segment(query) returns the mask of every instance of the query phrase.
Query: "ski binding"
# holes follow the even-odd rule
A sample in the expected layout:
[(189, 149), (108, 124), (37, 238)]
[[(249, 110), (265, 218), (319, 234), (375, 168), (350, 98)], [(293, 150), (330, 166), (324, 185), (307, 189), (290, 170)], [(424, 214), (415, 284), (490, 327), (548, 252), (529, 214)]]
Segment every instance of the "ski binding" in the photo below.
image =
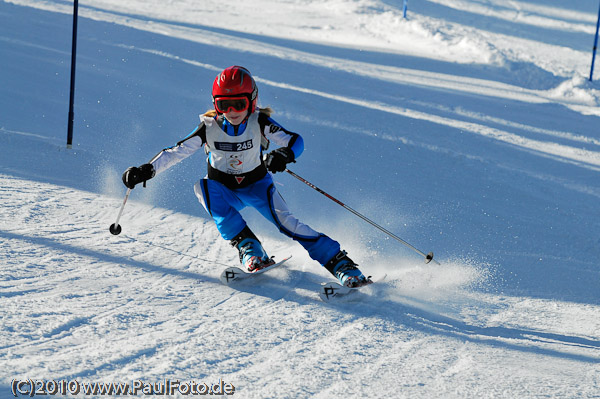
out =
[(220, 280), (223, 284), (227, 285), (235, 281), (246, 279), (266, 272), (271, 270), (283, 264), (292, 257), (291, 255), (286, 258), (269, 266), (259, 270), (255, 272), (251, 272), (245, 271), (238, 267), (228, 267), (222, 272), (220, 276)]
[(372, 283), (358, 287), (352, 288), (341, 285), (339, 282), (330, 282), (322, 283), (319, 294), (320, 298), (325, 302), (335, 299), (347, 296), (348, 295), (357, 292), (361, 289), (374, 283), (379, 282), (385, 279), (387, 275), (382, 276), (382, 277), (372, 280)]

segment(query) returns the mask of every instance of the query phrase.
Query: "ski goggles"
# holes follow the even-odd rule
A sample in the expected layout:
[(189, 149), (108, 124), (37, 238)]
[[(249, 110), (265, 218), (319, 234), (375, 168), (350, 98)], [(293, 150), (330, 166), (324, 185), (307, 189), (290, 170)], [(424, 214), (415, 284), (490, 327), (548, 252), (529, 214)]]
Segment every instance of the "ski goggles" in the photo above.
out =
[(219, 113), (225, 113), (234, 111), (237, 112), (242, 112), (248, 110), (250, 103), (247, 97), (242, 96), (240, 97), (221, 97), (215, 98), (214, 102), (215, 108)]

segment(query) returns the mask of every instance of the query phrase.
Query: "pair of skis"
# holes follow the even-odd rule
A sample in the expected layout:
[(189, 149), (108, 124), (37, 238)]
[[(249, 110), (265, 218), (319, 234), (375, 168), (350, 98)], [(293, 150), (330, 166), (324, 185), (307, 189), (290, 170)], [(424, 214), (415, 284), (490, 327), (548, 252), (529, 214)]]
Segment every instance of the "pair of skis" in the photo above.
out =
[[(228, 285), (237, 281), (250, 278), (255, 276), (272, 270), (282, 265), (292, 257), (290, 256), (269, 266), (254, 272), (247, 272), (238, 267), (227, 267), (221, 274), (220, 279), (223, 284)], [(346, 287), (336, 282), (331, 281), (331, 282), (322, 283), (319, 293), (320, 298), (325, 302), (346, 296), (357, 291), (360, 288), (352, 288)]]

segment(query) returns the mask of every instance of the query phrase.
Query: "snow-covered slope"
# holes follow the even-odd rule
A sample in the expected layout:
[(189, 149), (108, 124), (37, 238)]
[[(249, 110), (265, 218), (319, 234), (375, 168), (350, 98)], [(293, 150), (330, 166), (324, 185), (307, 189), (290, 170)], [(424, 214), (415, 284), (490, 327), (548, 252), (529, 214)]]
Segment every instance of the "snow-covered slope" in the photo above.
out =
[[(0, 397), (10, 397), (12, 379), (77, 380), (83, 382), (160, 382), (166, 379), (215, 383), (220, 379), (235, 386), (234, 398), (350, 397), (596, 397), (600, 389), (599, 213), (600, 183), (600, 86), (587, 80), (597, 5), (581, 0), (568, 2), (471, 0), (409, 2), (409, 19), (402, 19), (401, 2), (370, 0), (302, 1), (244, 1), (227, 8), (202, 1), (97, 1), (80, 3), (74, 150), (65, 149), (72, 3), (63, 1), (0, 1), (0, 249)], [(237, 254), (223, 241), (193, 195), (192, 184), (206, 172), (202, 153), (193, 157), (133, 192), (121, 219), (122, 235), (108, 234), (125, 194), (119, 175), (128, 166), (144, 163), (162, 148), (178, 141), (198, 124), (197, 115), (210, 107), (210, 86), (218, 70), (235, 63), (247, 66), (258, 78), (260, 104), (275, 107), (275, 119), (305, 137), (306, 151), (292, 169), (422, 250), (433, 250), (442, 265), (424, 264), (418, 256), (291, 177), (276, 175), (277, 184), (294, 213), (307, 223), (339, 240), (368, 274), (388, 276), (352, 300), (327, 305), (319, 301), (316, 290), (329, 275), (294, 244), (249, 210), (245, 215), (272, 255), (294, 255), (286, 266), (233, 288), (218, 282), (220, 270), (236, 263)]]

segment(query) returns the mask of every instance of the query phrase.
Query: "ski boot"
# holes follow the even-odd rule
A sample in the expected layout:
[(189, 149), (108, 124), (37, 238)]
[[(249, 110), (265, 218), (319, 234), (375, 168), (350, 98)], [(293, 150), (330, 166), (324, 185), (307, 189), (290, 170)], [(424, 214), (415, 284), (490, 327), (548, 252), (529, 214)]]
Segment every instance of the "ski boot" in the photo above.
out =
[(370, 277), (364, 276), (357, 266), (347, 255), (346, 251), (340, 251), (337, 255), (332, 258), (328, 263), (323, 266), (340, 281), (340, 284), (349, 288), (356, 288), (373, 283)]
[(234, 239), (230, 241), (231, 245), (237, 248), (239, 252), (240, 263), (246, 268), (248, 272), (255, 272), (264, 268), (272, 265), (275, 263), (273, 259), (268, 256), (257, 237), (253, 234), (251, 230), (246, 226)]

